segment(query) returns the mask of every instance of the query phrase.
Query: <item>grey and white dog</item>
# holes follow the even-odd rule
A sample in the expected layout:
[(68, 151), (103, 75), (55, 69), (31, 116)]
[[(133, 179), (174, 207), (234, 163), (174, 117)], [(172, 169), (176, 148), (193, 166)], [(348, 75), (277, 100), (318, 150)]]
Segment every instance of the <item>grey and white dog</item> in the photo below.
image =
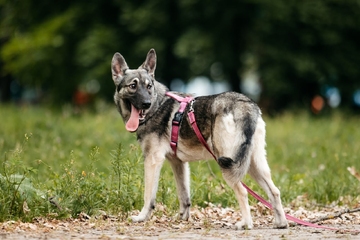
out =
[[(190, 182), (188, 162), (213, 158), (200, 142), (191, 127), (185, 114), (181, 122), (176, 156), (170, 146), (170, 139), (173, 115), (178, 111), (179, 103), (175, 100), (165, 95), (168, 90), (164, 85), (155, 80), (156, 56), (155, 49), (150, 49), (144, 62), (138, 69), (130, 69), (122, 55), (116, 52), (113, 57), (111, 65), (112, 77), (116, 87), (114, 100), (128, 131), (136, 133), (144, 155), (145, 181), (144, 205), (139, 215), (131, 217), (134, 222), (148, 221), (155, 206), (155, 199), (158, 186), (160, 171), (165, 160), (168, 159), (174, 172), (180, 206), (180, 219), (188, 220), (190, 213)], [(271, 179), (270, 169), (266, 160), (265, 141), (265, 124), (261, 116), (261, 112), (258, 106), (244, 95), (232, 91), (216, 95), (196, 97), (193, 107), (198, 126), (207, 143), (216, 156), (224, 178), (229, 186), (234, 190), (240, 206), (242, 216), (242, 220), (235, 225), (239, 229), (251, 229), (253, 225), (248, 202), (247, 191), (240, 182), (247, 172), (266, 191), (274, 210), (274, 228), (285, 228), (289, 225), (286, 220), (280, 197), (280, 192)], [(190, 110), (187, 105), (185, 113)], [(187, 96), (182, 93), (177, 93), (182, 96)]]

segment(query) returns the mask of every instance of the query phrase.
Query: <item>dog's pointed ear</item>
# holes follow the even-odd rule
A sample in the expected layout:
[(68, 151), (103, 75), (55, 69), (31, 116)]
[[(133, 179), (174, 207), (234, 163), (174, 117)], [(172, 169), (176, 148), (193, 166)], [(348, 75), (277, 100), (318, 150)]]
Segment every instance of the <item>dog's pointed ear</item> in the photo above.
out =
[(152, 77), (154, 77), (154, 75), (156, 67), (156, 63), (157, 59), (155, 50), (154, 49), (150, 49), (150, 51), (148, 53), (145, 62), (138, 68), (142, 68), (146, 70)]
[(128, 66), (124, 58), (119, 52), (115, 53), (112, 59), (111, 67), (113, 82), (117, 85), (119, 84), (125, 72), (128, 68)]

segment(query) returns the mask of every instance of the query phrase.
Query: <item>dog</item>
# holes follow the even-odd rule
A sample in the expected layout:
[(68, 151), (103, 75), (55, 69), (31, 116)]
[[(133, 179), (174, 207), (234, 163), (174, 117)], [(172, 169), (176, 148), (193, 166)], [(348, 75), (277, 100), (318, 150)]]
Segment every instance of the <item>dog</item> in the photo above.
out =
[[(115, 84), (114, 100), (118, 110), (124, 121), (126, 129), (130, 132), (136, 132), (144, 157), (145, 178), (144, 205), (139, 215), (131, 217), (133, 222), (148, 221), (155, 206), (155, 201), (160, 172), (165, 159), (169, 161), (174, 173), (180, 206), (179, 219), (188, 220), (190, 215), (190, 178), (188, 162), (212, 158), (212, 156), (200, 142), (194, 132), (186, 116), (181, 120), (176, 155), (170, 145), (170, 138), (172, 126), (172, 120), (179, 107), (180, 103), (166, 94), (169, 90), (166, 86), (155, 80), (155, 73), (157, 58), (155, 50), (150, 49), (143, 64), (137, 69), (130, 69), (121, 53), (115, 53), (112, 59), (111, 66), (112, 78)], [(227, 92), (216, 95), (196, 97), (191, 107), (194, 112), (198, 126), (206, 142), (216, 157), (224, 178), (227, 183), (234, 191), (238, 200), (243, 220), (235, 224), (237, 229), (252, 229), (253, 225), (248, 202), (247, 191), (241, 183), (242, 178), (248, 173), (264, 190), (267, 194), (273, 207), (275, 228), (287, 228), (288, 225), (281, 202), (279, 189), (274, 185), (266, 158), (265, 141), (265, 123), (262, 118), (260, 109), (254, 102), (244, 95), (234, 92)], [(189, 95), (182, 93), (176, 93), (184, 97)], [(185, 107), (185, 113), (189, 111), (190, 106)]]

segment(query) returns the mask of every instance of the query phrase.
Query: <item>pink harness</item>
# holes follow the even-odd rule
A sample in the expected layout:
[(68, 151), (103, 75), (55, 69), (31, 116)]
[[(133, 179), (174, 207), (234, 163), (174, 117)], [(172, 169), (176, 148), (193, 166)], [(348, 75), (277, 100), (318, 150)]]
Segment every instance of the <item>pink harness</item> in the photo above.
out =
[(193, 104), (195, 100), (193, 97), (188, 96), (184, 98), (175, 94), (170, 92), (166, 92), (166, 95), (174, 99), (179, 102), (180, 102), (180, 106), (178, 112), (176, 112), (174, 117), (172, 121), (171, 140), (170, 145), (176, 157), (178, 138), (180, 126), (180, 124), (186, 107), (190, 102), (190, 107), (188, 113), (187, 113), (189, 120), (190, 123), (195, 133), (199, 140), (210, 153), (211, 153), (215, 160), (217, 159), (213, 152), (211, 150), (200, 131), (197, 125), (195, 116), (193, 108)]
[[(172, 122), (171, 140), (170, 145), (173, 151), (175, 156), (176, 156), (178, 137), (181, 121), (186, 107), (190, 102), (190, 107), (187, 114), (191, 125), (193, 129), (199, 140), (204, 146), (211, 154), (216, 161), (217, 159), (214, 154), (211, 150), (200, 131), (197, 125), (194, 113), (193, 104), (195, 100), (193, 97), (182, 97), (170, 92), (166, 92), (166, 95), (174, 99), (179, 102), (180, 102), (180, 106), (178, 112), (176, 112)], [(285, 213), (286, 218), (289, 220), (308, 227), (319, 228), (331, 230), (339, 230), (338, 228), (334, 228), (315, 224), (299, 219)], [(243, 182), (242, 184), (252, 196), (262, 203), (270, 209), (272, 209), (272, 205), (246, 185)], [(349, 230), (352, 232), (358, 233), (358, 230)]]

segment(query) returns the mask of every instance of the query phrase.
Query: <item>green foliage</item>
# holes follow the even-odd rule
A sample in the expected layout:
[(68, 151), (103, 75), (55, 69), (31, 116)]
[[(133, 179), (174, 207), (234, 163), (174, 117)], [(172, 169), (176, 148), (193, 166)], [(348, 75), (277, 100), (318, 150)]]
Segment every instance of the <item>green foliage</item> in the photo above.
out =
[[(178, 39), (174, 50), (176, 55), (182, 58), (188, 59), (191, 73), (195, 75), (199, 75), (204, 73), (208, 71), (209, 67), (215, 60), (214, 56), (211, 50), (214, 46), (210, 39), (211, 39), (208, 33), (195, 28), (190, 28), (181, 36)], [(197, 41), (193, 41), (194, 38)]]
[(286, 202), (296, 199), (296, 195), (306, 194), (308, 198), (314, 199), (320, 203), (326, 204), (337, 200), (342, 196), (350, 195), (355, 196), (357, 195), (352, 193), (359, 192), (359, 185), (357, 180), (348, 172), (347, 168), (353, 166), (359, 171), (360, 167), (357, 154), (359, 147), (355, 142), (360, 137), (360, 133), (357, 129), (357, 118), (338, 113), (322, 118), (313, 118), (303, 113), (298, 114), (285, 114), (279, 118), (271, 119), (267, 119), (267, 133), (268, 153), (269, 163), (272, 167), (274, 179), (282, 191), (282, 195)]
[(323, 1), (319, 0), (303, 1), (268, 1), (264, 0), (261, 4), (254, 26), (255, 31), (251, 33), (254, 41), (251, 47), (255, 50), (250, 52), (256, 55), (265, 90), (263, 97), (272, 99), (274, 106), (282, 107), (290, 105), (295, 102), (299, 104), (309, 101), (316, 94), (320, 94), (320, 88), (325, 84), (339, 87), (343, 96), (343, 101), (349, 101), (354, 89), (360, 87), (357, 79), (360, 74), (359, 68), (354, 67), (360, 60), (359, 55), (351, 51), (358, 43), (359, 31), (355, 29), (360, 23), (358, 18), (354, 17), (360, 6), (356, 1), (349, 0), (345, 1)]
[[(60, 105), (65, 101), (70, 101), (76, 88), (94, 80), (100, 83), (100, 95), (110, 100), (114, 90), (110, 75), (110, 61), (113, 54), (118, 51), (124, 55), (132, 68), (136, 67), (144, 60), (145, 54), (152, 46), (158, 53), (157, 78), (167, 84), (174, 78), (187, 80), (199, 75), (204, 75), (216, 80), (209, 68), (215, 63), (222, 67), (222, 80), (228, 81), (233, 90), (239, 91), (240, 73), (250, 68), (258, 72), (263, 88), (263, 97), (270, 109), (279, 109), (296, 104), (304, 106), (316, 94), (320, 94), (322, 86), (326, 84), (338, 87), (343, 95), (342, 102), (349, 106), (353, 91), (360, 87), (359, 82), (360, 71), (358, 67), (360, 56), (358, 44), (360, 35), (358, 14), (360, 6), (356, 0), (313, 0), (297, 1), (275, 0), (224, 1), (215, 0), (210, 2), (198, 0), (175, 1), (157, 0), (135, 1), (65, 1), (55, 4), (42, 0), (36, 1), (24, 0), (21, 5), (11, 1), (0, 1), (0, 53), (1, 61), (0, 77), (9, 76), (28, 86), (46, 89), (47, 99)], [(247, 55), (256, 60), (251, 66), (247, 66)]]
[[(27, 221), (39, 216), (50, 217), (76, 217), (82, 212), (91, 215), (96, 215), (101, 211), (117, 215), (122, 219), (127, 219), (131, 210), (140, 209), (143, 205), (144, 173), (143, 157), (134, 136), (126, 131), (115, 109), (104, 106), (97, 108), (96, 113), (84, 112), (80, 115), (73, 114), (71, 108), (65, 108), (62, 112), (47, 110), (43, 108), (20, 108), (0, 105), (0, 112), (4, 113), (0, 130), (0, 159), (1, 163), (0, 174), (0, 221), (15, 219)], [(299, 196), (303, 196), (310, 201), (320, 204), (356, 204), (356, 202), (344, 202), (344, 199), (355, 200), (360, 189), (357, 179), (348, 172), (347, 168), (352, 166), (359, 171), (360, 165), (357, 154), (360, 150), (356, 140), (360, 138), (357, 118), (338, 113), (321, 118), (315, 118), (301, 112), (281, 115), (275, 118), (266, 118), (267, 126), (268, 159), (274, 182), (280, 188), (284, 205), (294, 204)], [(233, 192), (222, 179), (220, 170), (215, 161), (190, 163), (191, 198), (193, 205), (206, 206), (209, 202), (237, 208), (237, 202)], [(174, 180), (170, 165), (166, 161), (161, 173), (157, 202), (162, 203), (169, 213), (176, 213), (179, 207)], [(264, 193), (254, 181), (247, 177), (243, 181), (266, 198)], [(248, 197), (252, 205), (256, 203), (253, 197)]]
[[(191, 184), (192, 182), (191, 191), (191, 198), (193, 202), (200, 206), (207, 206), (208, 203), (213, 203), (220, 204), (223, 206), (237, 206), (238, 204), (232, 189), (226, 184), (222, 178), (219, 166), (217, 164), (215, 161), (211, 160), (212, 161), (203, 161), (191, 164)], [(205, 174), (198, 174), (203, 173)]]
[[(56, 50), (60, 48), (64, 43), (64, 38), (63, 34), (64, 30), (70, 27), (69, 24), (73, 20), (75, 13), (74, 11), (70, 11), (53, 18), (37, 26), (31, 31), (27, 33), (20, 33), (14, 36), (11, 41), (6, 44), (2, 50), (1, 55), (4, 61), (9, 63), (6, 66), (6, 70), (17, 73), (17, 76), (27, 82), (31, 82), (40, 76), (35, 73), (42, 73), (47, 72), (49, 75), (56, 65), (50, 65), (59, 61), (59, 59), (54, 57)], [(48, 69), (38, 69), (39, 66), (50, 68)], [(44, 77), (50, 77), (50, 75), (41, 76), (40, 79)], [(19, 71), (20, 69), (25, 71)]]
[(25, 140), (23, 145), (18, 145), (16, 149), (12, 150), (10, 153), (6, 153), (2, 162), (0, 174), (0, 200), (0, 222), (13, 217), (27, 219), (35, 214), (29, 213), (28, 205), (32, 206), (33, 205), (45, 198), (45, 193), (34, 187), (32, 181), (29, 177), (33, 174), (37, 174), (37, 170), (31, 167), (25, 166), (22, 159), (24, 148), (29, 140), (30, 136), (25, 133)]
[(144, 187), (143, 187), (143, 179), (135, 176), (143, 176), (143, 165), (142, 156), (138, 148), (133, 145), (130, 145), (130, 150), (126, 153), (120, 143), (117, 149), (112, 151), (111, 156), (112, 175), (111, 178), (111, 190), (109, 195), (108, 204), (112, 211), (119, 212), (119, 214), (122, 219), (126, 219), (128, 217), (128, 213), (135, 208), (138, 209), (142, 207), (143, 199), (142, 201)]
[(74, 167), (74, 164), (77, 160), (71, 151), (69, 160), (63, 165), (61, 165), (63, 173), (55, 172), (54, 169), (52, 183), (47, 186), (50, 201), (55, 204), (58, 209), (60, 214), (71, 214), (71, 216), (77, 216), (81, 211), (92, 216), (98, 210), (103, 207), (103, 202), (107, 195), (106, 186), (106, 179), (103, 174), (98, 172), (95, 167), (99, 151), (98, 147), (94, 147), (91, 151), (88, 158), (87, 170), (80, 170)]
[(7, 41), (0, 49), (1, 60), (6, 63), (4, 67), (4, 73), (9, 73), (23, 84), (29, 86), (40, 87), (47, 86), (52, 93), (51, 101), (54, 101), (65, 98), (70, 96), (78, 82), (76, 74), (72, 74), (73, 80), (69, 82), (66, 69), (71, 70), (72, 68), (68, 53), (70, 45), (67, 41), (71, 41), (68, 36), (74, 29), (74, 21), (78, 11), (74, 8), (54, 16), (38, 24), (32, 26), (26, 31), (16, 31), (12, 34), (11, 41)]

